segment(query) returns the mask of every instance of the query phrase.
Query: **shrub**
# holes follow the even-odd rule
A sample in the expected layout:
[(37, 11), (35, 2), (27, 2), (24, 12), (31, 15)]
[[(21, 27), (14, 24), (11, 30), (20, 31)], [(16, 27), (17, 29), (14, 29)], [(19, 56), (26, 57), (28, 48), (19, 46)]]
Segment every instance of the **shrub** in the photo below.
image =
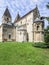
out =
[(49, 47), (49, 43), (45, 43), (45, 44), (47, 47), (48, 49)]
[(33, 44), (34, 47), (43, 48), (49, 48), (49, 45), (43, 42), (37, 42)]

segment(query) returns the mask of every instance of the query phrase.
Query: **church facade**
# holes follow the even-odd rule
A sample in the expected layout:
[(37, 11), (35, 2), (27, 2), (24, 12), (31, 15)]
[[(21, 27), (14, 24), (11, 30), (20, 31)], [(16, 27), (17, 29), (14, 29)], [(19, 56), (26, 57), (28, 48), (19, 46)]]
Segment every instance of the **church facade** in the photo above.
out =
[(10, 41), (23, 42), (43, 42), (44, 40), (44, 21), (41, 19), (38, 8), (37, 9), (37, 5), (36, 8), (35, 8), (22, 17), (21, 18), (18, 12), (16, 19), (15, 17), (15, 20), (13, 24), (12, 22), (12, 18), (8, 9), (7, 7), (2, 17), (2, 23), (0, 27), (0, 42), (6, 41)]

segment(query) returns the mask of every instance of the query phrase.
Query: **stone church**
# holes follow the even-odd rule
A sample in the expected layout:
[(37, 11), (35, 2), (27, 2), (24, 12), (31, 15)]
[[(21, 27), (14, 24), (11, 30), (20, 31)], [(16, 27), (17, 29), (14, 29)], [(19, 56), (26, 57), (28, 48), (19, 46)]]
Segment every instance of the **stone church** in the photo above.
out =
[(0, 26), (0, 42), (9, 41), (23, 42), (43, 42), (44, 40), (44, 22), (42, 18), (40, 16), (39, 11), (37, 6), (32, 10), (30, 11), (22, 17), (18, 14), (20, 13), (18, 13), (14, 21), (14, 23), (12, 23), (12, 18), (8, 9), (7, 7), (2, 17), (2, 24)]

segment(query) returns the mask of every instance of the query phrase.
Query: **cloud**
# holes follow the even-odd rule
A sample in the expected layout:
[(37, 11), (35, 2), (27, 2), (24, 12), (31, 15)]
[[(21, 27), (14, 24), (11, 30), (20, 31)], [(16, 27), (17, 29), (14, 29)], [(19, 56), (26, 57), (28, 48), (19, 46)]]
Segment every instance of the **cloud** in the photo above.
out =
[(2, 1), (3, 0), (0, 0), (0, 4)]
[(40, 0), (32, 0), (32, 2), (38, 2)]
[(44, 1), (45, 0), (30, 0), (33, 2), (37, 4), (38, 2), (38, 4)]
[[(0, 0), (0, 17), (1, 17), (1, 14), (2, 16), (5, 10), (5, 9), (7, 5), (12, 16), (13, 21), (14, 20), (16, 16), (17, 12), (19, 12), (21, 16), (25, 15), (26, 13), (34, 8), (35, 8), (36, 4), (37, 4), (41, 14), (42, 16), (42, 14), (47, 16), (48, 15), (47, 11), (48, 11), (45, 6), (48, 1), (49, 0)], [(0, 18), (0, 19), (1, 19), (1, 18)]]

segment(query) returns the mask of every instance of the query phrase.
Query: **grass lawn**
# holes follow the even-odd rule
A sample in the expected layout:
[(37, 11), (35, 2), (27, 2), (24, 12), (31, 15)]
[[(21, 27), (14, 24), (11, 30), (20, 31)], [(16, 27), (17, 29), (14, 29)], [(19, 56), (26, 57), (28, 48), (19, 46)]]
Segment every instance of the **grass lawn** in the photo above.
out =
[(47, 49), (37, 48), (33, 47), (32, 43), (23, 43), (9, 42), (3, 42), (5, 43), (0, 43), (0, 65), (49, 65), (49, 49)]

